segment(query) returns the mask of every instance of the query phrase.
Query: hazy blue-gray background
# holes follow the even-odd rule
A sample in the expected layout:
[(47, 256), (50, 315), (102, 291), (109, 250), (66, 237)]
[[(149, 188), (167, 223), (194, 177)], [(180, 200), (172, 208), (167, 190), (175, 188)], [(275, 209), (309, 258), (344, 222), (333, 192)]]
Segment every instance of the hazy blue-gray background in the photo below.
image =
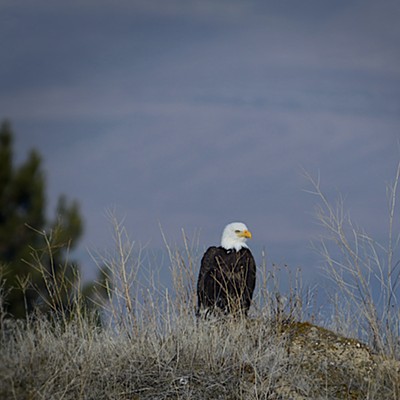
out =
[(162, 246), (159, 222), (169, 240), (180, 242), (181, 227), (190, 235), (200, 229), (200, 247), (219, 243), (221, 231), (226, 223), (237, 220), (244, 221), (253, 233), (252, 247), (258, 251), (265, 246), (269, 261), (303, 267), (313, 277), (320, 261), (308, 244), (321, 233), (312, 216), (316, 199), (302, 190), (310, 187), (302, 175), (302, 167), (314, 175), (320, 172), (322, 185), (333, 200), (337, 191), (344, 195), (347, 208), (356, 222), (377, 238), (384, 240), (387, 222), (385, 183), (393, 178), (399, 156), (400, 116), (400, 2), (363, 0), (329, 1), (148, 0), (118, 1), (29, 1), (2, 0), (0, 4), (0, 117), (10, 118), (16, 135), (17, 161), (23, 160), (31, 147), (37, 148), (43, 156), (47, 173), (49, 210), (53, 210), (58, 194), (63, 193), (80, 201), (86, 225), (85, 236), (77, 253), (89, 271), (91, 267), (85, 248), (98, 249), (112, 246), (109, 222), (105, 216), (107, 208), (116, 208), (132, 238), (151, 249)]

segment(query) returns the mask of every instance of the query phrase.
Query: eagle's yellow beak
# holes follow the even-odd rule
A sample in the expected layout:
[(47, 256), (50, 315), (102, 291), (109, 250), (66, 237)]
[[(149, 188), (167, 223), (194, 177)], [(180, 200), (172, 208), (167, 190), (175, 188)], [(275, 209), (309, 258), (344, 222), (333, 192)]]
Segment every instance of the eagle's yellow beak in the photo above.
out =
[(250, 238), (248, 239), (252, 238), (252, 235), (250, 231), (247, 230), (243, 230), (245, 231), (239, 233), (238, 236), (241, 237)]

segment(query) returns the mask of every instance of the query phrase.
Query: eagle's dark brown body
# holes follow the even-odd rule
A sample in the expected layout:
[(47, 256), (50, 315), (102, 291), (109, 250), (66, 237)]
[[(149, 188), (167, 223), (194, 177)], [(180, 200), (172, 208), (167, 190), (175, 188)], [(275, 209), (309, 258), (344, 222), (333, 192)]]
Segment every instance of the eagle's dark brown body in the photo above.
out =
[(250, 307), (256, 281), (256, 266), (255, 261), (249, 249), (244, 247), (238, 251), (234, 250), (227, 250), (222, 247), (210, 247), (202, 257), (197, 287), (198, 301), (197, 315), (200, 315), (203, 311), (207, 314), (218, 310), (225, 314), (231, 314), (242, 313), (246, 315)]

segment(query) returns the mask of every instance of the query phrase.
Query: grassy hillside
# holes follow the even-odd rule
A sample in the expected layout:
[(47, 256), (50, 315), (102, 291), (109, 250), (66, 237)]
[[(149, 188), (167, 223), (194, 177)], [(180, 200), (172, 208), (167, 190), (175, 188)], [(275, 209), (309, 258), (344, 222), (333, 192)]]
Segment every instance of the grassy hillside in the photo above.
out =
[(291, 321), (273, 321), (264, 319), (204, 321), (198, 324), (189, 314), (180, 316), (155, 326), (149, 322), (130, 334), (96, 328), (83, 320), (76, 320), (65, 326), (44, 320), (38, 320), (28, 326), (7, 322), (2, 325), (0, 377), (0, 398), (5, 399), (233, 399), (396, 399), (400, 397), (400, 362), (383, 355), (373, 354), (368, 347), (356, 340), (343, 337), (311, 324)]
[[(389, 243), (384, 247), (358, 228), (346, 217), (340, 205), (332, 207), (321, 191), (318, 182), (314, 182), (314, 192), (323, 202), (318, 210), (318, 219), (327, 229), (336, 248), (333, 252), (325, 238), (320, 244), (320, 249), (326, 260), (327, 270), (336, 287), (336, 296), (329, 298), (332, 314), (321, 320), (318, 315), (309, 312), (314, 293), (301, 289), (301, 276), (291, 276), (288, 292), (280, 293), (275, 272), (269, 265), (259, 265), (260, 277), (249, 318), (244, 319), (228, 317), (198, 320), (194, 316), (196, 274), (199, 262), (191, 242), (184, 235), (182, 248), (176, 250), (166, 242), (174, 287), (172, 291), (164, 290), (153, 273), (143, 274), (140, 252), (133, 253), (133, 245), (121, 224), (114, 220), (116, 250), (113, 254), (95, 256), (107, 277), (104, 281), (109, 297), (108, 301), (101, 304), (103, 326), (99, 326), (97, 317), (83, 316), (78, 294), (75, 312), (50, 319), (37, 315), (24, 322), (10, 320), (4, 313), (0, 296), (0, 399), (130, 399), (367, 399), (400, 399), (399, 278), (398, 246), (400, 239), (394, 233), (396, 192), (400, 174), (400, 164), (394, 185), (389, 187)], [(373, 292), (374, 282), (379, 286), (379, 297)], [(36, 269), (41, 270), (39, 259)]]

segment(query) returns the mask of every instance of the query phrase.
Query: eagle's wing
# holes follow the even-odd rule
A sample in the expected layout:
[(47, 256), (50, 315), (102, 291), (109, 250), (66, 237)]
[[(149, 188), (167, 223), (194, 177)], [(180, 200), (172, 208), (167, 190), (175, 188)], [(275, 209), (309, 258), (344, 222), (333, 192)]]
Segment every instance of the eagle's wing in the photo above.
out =
[(217, 263), (216, 258), (218, 255), (219, 249), (213, 246), (208, 249), (203, 256), (201, 262), (197, 286), (198, 302), (197, 315), (199, 312), (201, 307), (205, 307), (205, 308), (214, 306), (216, 299), (214, 298), (216, 294), (215, 291), (215, 279), (213, 276), (217, 268)]
[(252, 254), (250, 250), (246, 249), (247, 266), (246, 289), (244, 293), (244, 303), (246, 314), (250, 307), (256, 282), (256, 263)]

